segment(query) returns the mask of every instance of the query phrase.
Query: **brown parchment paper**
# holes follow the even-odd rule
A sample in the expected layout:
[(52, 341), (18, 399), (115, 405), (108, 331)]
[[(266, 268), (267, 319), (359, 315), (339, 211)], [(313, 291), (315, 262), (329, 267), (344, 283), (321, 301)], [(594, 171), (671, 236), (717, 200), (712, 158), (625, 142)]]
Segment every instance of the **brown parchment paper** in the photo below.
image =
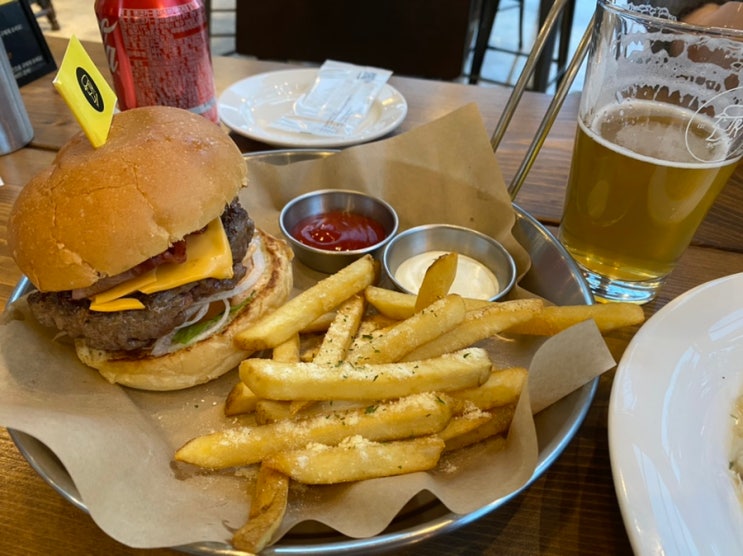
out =
[[(0, 424), (26, 432), (47, 445), (65, 466), (96, 523), (113, 538), (133, 547), (176, 546), (201, 541), (229, 541), (232, 529), (240, 526), (247, 517), (247, 479), (240, 473), (199, 473), (172, 465), (172, 453), (190, 437), (243, 422), (221, 416), (225, 396), (238, 378), (234, 371), (204, 386), (171, 393), (139, 392), (107, 384), (98, 374), (79, 363), (68, 344), (33, 323), (22, 300), (8, 310), (0, 327)], [(358, 189), (380, 194), (397, 208), (402, 228), (430, 222), (448, 222), (474, 227), (499, 239), (515, 256), (520, 275), (529, 268), (529, 256), (510, 234), (515, 216), (478, 110), (470, 104), (434, 122), (388, 140), (351, 148), (327, 159), (277, 168), (249, 163), (250, 186), (240, 197), (259, 227), (278, 235), (277, 215), (286, 200), (306, 190), (330, 187)], [(489, 442), (447, 457), (436, 471), (338, 486), (293, 488), (288, 511), (278, 537), (298, 523), (313, 519), (353, 538), (379, 534), (410, 499), (427, 490), (455, 513), (469, 513), (521, 487), (532, 476), (539, 450), (532, 415), (612, 367), (614, 362), (593, 322), (586, 322), (549, 339), (531, 339), (514, 342), (493, 339), (484, 344), (497, 365), (522, 365), (530, 368), (529, 389), (521, 399), (505, 447)], [(301, 290), (321, 276), (295, 264), (295, 287)], [(526, 296), (530, 293), (517, 289), (514, 296)]]

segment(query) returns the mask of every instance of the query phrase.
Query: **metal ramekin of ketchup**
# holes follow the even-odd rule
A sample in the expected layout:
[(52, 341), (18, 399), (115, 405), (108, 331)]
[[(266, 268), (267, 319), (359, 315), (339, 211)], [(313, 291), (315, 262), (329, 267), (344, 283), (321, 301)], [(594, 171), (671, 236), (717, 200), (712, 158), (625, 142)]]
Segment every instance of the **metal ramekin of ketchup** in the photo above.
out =
[(297, 259), (308, 267), (326, 273), (336, 272), (351, 262), (368, 253), (377, 254), (396, 233), (398, 228), (398, 218), (394, 209), (385, 201), (369, 194), (353, 190), (325, 189), (307, 193), (292, 200), (283, 207), (279, 217), (281, 230), (294, 250)]

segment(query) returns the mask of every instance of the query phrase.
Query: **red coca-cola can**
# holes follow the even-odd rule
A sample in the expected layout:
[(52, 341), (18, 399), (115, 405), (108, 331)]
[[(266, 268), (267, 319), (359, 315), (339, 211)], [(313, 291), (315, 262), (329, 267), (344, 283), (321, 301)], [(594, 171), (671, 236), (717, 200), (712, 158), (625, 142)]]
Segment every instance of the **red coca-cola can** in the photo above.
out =
[(216, 123), (218, 119), (215, 87), (211, 62), (206, 11), (202, 0), (95, 0), (95, 10), (120, 109), (124, 110), (140, 106), (163, 105), (180, 107), (205, 116)]

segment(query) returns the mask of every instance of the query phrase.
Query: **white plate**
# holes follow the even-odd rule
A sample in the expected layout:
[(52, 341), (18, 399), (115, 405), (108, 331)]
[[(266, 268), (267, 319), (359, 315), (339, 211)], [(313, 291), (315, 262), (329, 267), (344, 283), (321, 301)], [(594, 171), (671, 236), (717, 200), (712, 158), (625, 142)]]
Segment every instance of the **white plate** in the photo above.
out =
[(342, 137), (331, 137), (285, 131), (271, 127), (270, 123), (292, 110), (292, 104), (313, 85), (318, 69), (297, 69), (263, 73), (238, 81), (223, 92), (218, 101), (219, 115), (224, 124), (237, 133), (270, 145), (292, 147), (341, 147), (366, 142), (383, 136), (399, 126), (407, 115), (407, 104), (403, 96), (394, 88), (385, 83), (366, 117), (353, 134)]
[(728, 470), (732, 433), (731, 409), (736, 398), (743, 393), (743, 274), (737, 274), (704, 284), (680, 296), (648, 320), (631, 342), (621, 360), (613, 383), (609, 413), (609, 443), (615, 485), (624, 521), (635, 553), (639, 555), (712, 554), (743, 554), (743, 498), (739, 497)]

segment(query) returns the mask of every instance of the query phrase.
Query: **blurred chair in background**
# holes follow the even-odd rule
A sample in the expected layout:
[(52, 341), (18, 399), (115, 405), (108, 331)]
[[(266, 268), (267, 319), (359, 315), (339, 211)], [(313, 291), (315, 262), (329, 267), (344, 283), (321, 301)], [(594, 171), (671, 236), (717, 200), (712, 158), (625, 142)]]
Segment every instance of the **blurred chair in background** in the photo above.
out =
[(236, 53), (254, 56), (260, 59), (321, 63), (328, 59), (389, 69), (398, 74), (432, 79), (451, 80), (461, 77), (480, 13), (481, 0), (378, 0), (374, 1), (324, 0), (238, 0), (236, 8)]
[(209, 28), (209, 38), (234, 37), (235, 33), (234, 28), (218, 29), (214, 21), (219, 19), (221, 15), (228, 15), (227, 19), (234, 19), (235, 9), (235, 4), (228, 2), (215, 2), (212, 0), (203, 0), (205, 6)]
[[(490, 39), (493, 29), (496, 15), (500, 8), (500, 0), (482, 0), (481, 10), (479, 18), (469, 75), (469, 83), (476, 84), (480, 79), (480, 75), (487, 50), (497, 48), (490, 45)], [(524, 0), (516, 0), (516, 3), (502, 9), (518, 8), (519, 12), (518, 19), (518, 46), (516, 51), (508, 51), (509, 54), (520, 55), (523, 48), (523, 34)]]
[[(568, 63), (569, 46), (574, 17), (575, 5), (575, 0), (569, 0), (560, 15), (559, 20), (549, 39), (545, 44), (543, 52), (536, 65), (530, 88), (537, 91), (545, 92), (551, 82), (550, 77), (552, 63), (558, 64), (554, 80), (559, 84)], [(490, 44), (490, 40), (498, 11), (512, 7), (500, 8), (500, 0), (483, 0), (469, 75), (469, 83), (476, 84), (481, 80), (487, 80), (481, 73), (485, 56), (488, 50), (500, 50)], [(523, 52), (523, 4), (525, 0), (516, 0), (519, 10), (519, 45), (517, 51), (507, 51), (512, 55), (527, 57), (530, 51)], [(539, 10), (538, 27), (540, 28), (547, 17), (552, 4), (552, 0), (539, 0)], [(555, 41), (559, 32), (559, 42)]]
[[(60, 30), (60, 25), (57, 19), (56, 12), (53, 5), (52, 0), (24, 0), (28, 2), (32, 9), (36, 18), (46, 17), (51, 25), (52, 30), (56, 31)], [(34, 9), (35, 4), (39, 9)]]

